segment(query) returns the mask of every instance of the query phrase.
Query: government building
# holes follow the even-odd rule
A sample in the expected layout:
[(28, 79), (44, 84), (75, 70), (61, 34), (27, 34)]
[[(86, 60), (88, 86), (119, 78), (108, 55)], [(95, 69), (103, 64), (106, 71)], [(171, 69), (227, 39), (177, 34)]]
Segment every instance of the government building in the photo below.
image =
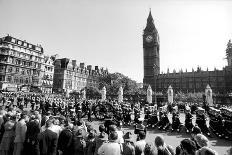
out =
[(147, 19), (147, 24), (143, 32), (143, 52), (144, 72), (144, 76), (143, 81), (144, 85), (151, 85), (153, 90), (157, 92), (161, 92), (165, 93), (170, 84), (175, 92), (181, 92), (185, 93), (190, 92), (204, 92), (207, 84), (209, 84), (213, 92), (217, 94), (226, 94), (232, 92), (232, 45), (231, 41), (228, 42), (226, 52), (226, 56), (228, 64), (221, 70), (214, 69), (214, 71), (207, 71), (209, 70), (204, 71), (199, 67), (195, 70), (190, 71), (192, 72), (182, 71), (182, 70), (178, 72), (174, 71), (171, 74), (168, 70), (165, 74), (160, 74), (160, 45), (159, 34), (155, 26), (152, 15), (151, 10)]
[(21, 40), (8, 35), (4, 37), (0, 38), (0, 89), (4, 91), (16, 91), (23, 90), (27, 91), (27, 86), (41, 88), (43, 83), (42, 78), (44, 75), (44, 70), (43, 72), (44, 64), (44, 49), (39, 45), (32, 44), (24, 40)]
[(68, 93), (74, 91), (79, 92), (84, 88), (89, 86), (92, 87), (96, 87), (98, 88), (99, 81), (99, 77), (105, 76), (109, 74), (107, 69), (100, 68), (96, 65), (93, 69), (91, 65), (87, 65), (86, 67), (84, 63), (82, 63), (78, 64), (76, 60), (72, 60), (67, 58), (63, 58), (61, 59), (56, 59), (54, 64), (55, 68), (54, 72), (54, 76), (53, 91), (57, 93)]
[(85, 66), (84, 63), (77, 64), (76, 60), (72, 60), (67, 58), (63, 58), (59, 59), (54, 56), (47, 56), (44, 52), (44, 48), (40, 45), (36, 45), (20, 39), (7, 35), (7, 36), (0, 38), (0, 91), (22, 91), (26, 92), (31, 91), (37, 91), (48, 94), (53, 92), (60, 93), (65, 93), (73, 91), (79, 91), (87, 86), (98, 87), (99, 78), (108, 74), (108, 70), (95, 66), (94, 68), (90, 65)]

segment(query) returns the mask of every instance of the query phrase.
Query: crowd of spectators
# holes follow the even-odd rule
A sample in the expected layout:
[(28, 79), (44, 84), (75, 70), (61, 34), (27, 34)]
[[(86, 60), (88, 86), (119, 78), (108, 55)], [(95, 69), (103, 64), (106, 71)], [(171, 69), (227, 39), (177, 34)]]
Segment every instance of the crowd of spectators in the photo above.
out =
[(207, 138), (202, 134), (200, 129), (196, 125), (193, 129), (191, 135), (192, 139), (183, 139), (176, 149), (166, 143), (162, 135), (157, 135), (152, 143), (146, 141), (146, 137), (149, 134), (144, 129), (133, 132), (128, 132), (124, 133), (120, 125), (110, 125), (107, 130), (103, 124), (99, 124), (99, 128), (95, 129), (90, 122), (86, 122), (80, 119), (73, 121), (71, 119), (63, 117), (57, 117), (53, 116), (49, 113), (43, 117), (38, 111), (18, 111), (14, 109), (8, 109), (7, 111), (1, 108), (0, 113), (0, 155), (217, 155), (217, 152), (209, 147)]

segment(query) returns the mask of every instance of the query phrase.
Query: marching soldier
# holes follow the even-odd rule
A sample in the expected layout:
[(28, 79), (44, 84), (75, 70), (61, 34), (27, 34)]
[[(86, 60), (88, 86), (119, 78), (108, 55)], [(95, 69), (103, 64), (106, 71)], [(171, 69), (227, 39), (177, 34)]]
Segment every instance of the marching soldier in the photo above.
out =
[(203, 133), (207, 134), (207, 136), (211, 136), (208, 128), (206, 124), (206, 120), (205, 111), (203, 108), (199, 107), (198, 108), (196, 116), (196, 123), (199, 127)]
[(33, 111), (35, 106), (36, 102), (36, 99), (34, 95), (34, 93), (31, 98), (31, 107)]
[(191, 130), (192, 132), (193, 125), (192, 121), (193, 115), (192, 117), (191, 111), (189, 107), (186, 108), (185, 119), (185, 123), (186, 131), (188, 134)]
[(178, 112), (174, 110), (172, 116), (172, 131), (173, 131), (177, 130), (175, 131), (180, 132), (181, 127), (182, 125), (179, 118), (179, 112)]

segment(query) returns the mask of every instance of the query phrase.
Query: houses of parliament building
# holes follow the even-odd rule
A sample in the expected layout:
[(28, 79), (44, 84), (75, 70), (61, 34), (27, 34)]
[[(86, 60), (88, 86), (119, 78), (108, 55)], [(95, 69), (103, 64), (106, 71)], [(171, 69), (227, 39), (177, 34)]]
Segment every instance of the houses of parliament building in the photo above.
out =
[(169, 70), (167, 73), (163, 74), (160, 73), (160, 44), (159, 35), (154, 23), (152, 15), (151, 10), (147, 19), (147, 24), (144, 30), (143, 35), (143, 50), (144, 70), (144, 74), (143, 83), (146, 85), (151, 85), (153, 90), (160, 92), (166, 92), (167, 88), (171, 85), (175, 92), (181, 92), (185, 93), (190, 92), (204, 92), (207, 84), (209, 84), (213, 92), (217, 94), (226, 94), (232, 92), (232, 45), (231, 41), (228, 42), (226, 52), (226, 56), (228, 64), (221, 70), (214, 69), (213, 71), (203, 71), (199, 66), (197, 70), (192, 70), (191, 72), (187, 72), (182, 71), (169, 73)]

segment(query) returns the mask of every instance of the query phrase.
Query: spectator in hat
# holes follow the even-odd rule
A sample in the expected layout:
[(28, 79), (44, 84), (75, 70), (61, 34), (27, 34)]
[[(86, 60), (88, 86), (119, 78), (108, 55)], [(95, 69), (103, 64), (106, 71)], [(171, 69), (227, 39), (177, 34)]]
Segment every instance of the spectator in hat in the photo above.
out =
[(132, 133), (131, 132), (127, 132), (123, 137), (124, 139), (124, 143), (122, 145), (123, 151), (123, 155), (135, 155), (135, 148), (133, 144), (132, 135)]
[(103, 155), (101, 154), (108, 155), (121, 155), (122, 153), (121, 145), (118, 143), (117, 142), (118, 137), (117, 132), (111, 132), (109, 135), (109, 143), (104, 143), (98, 150), (98, 154)]
[(29, 121), (29, 117), (26, 113), (22, 113), (21, 115), (21, 119), (17, 122), (15, 132), (14, 148), (14, 153), (12, 154), (17, 155), (21, 155), (23, 150), (23, 146), (25, 139), (27, 129), (27, 125), (25, 124)]

